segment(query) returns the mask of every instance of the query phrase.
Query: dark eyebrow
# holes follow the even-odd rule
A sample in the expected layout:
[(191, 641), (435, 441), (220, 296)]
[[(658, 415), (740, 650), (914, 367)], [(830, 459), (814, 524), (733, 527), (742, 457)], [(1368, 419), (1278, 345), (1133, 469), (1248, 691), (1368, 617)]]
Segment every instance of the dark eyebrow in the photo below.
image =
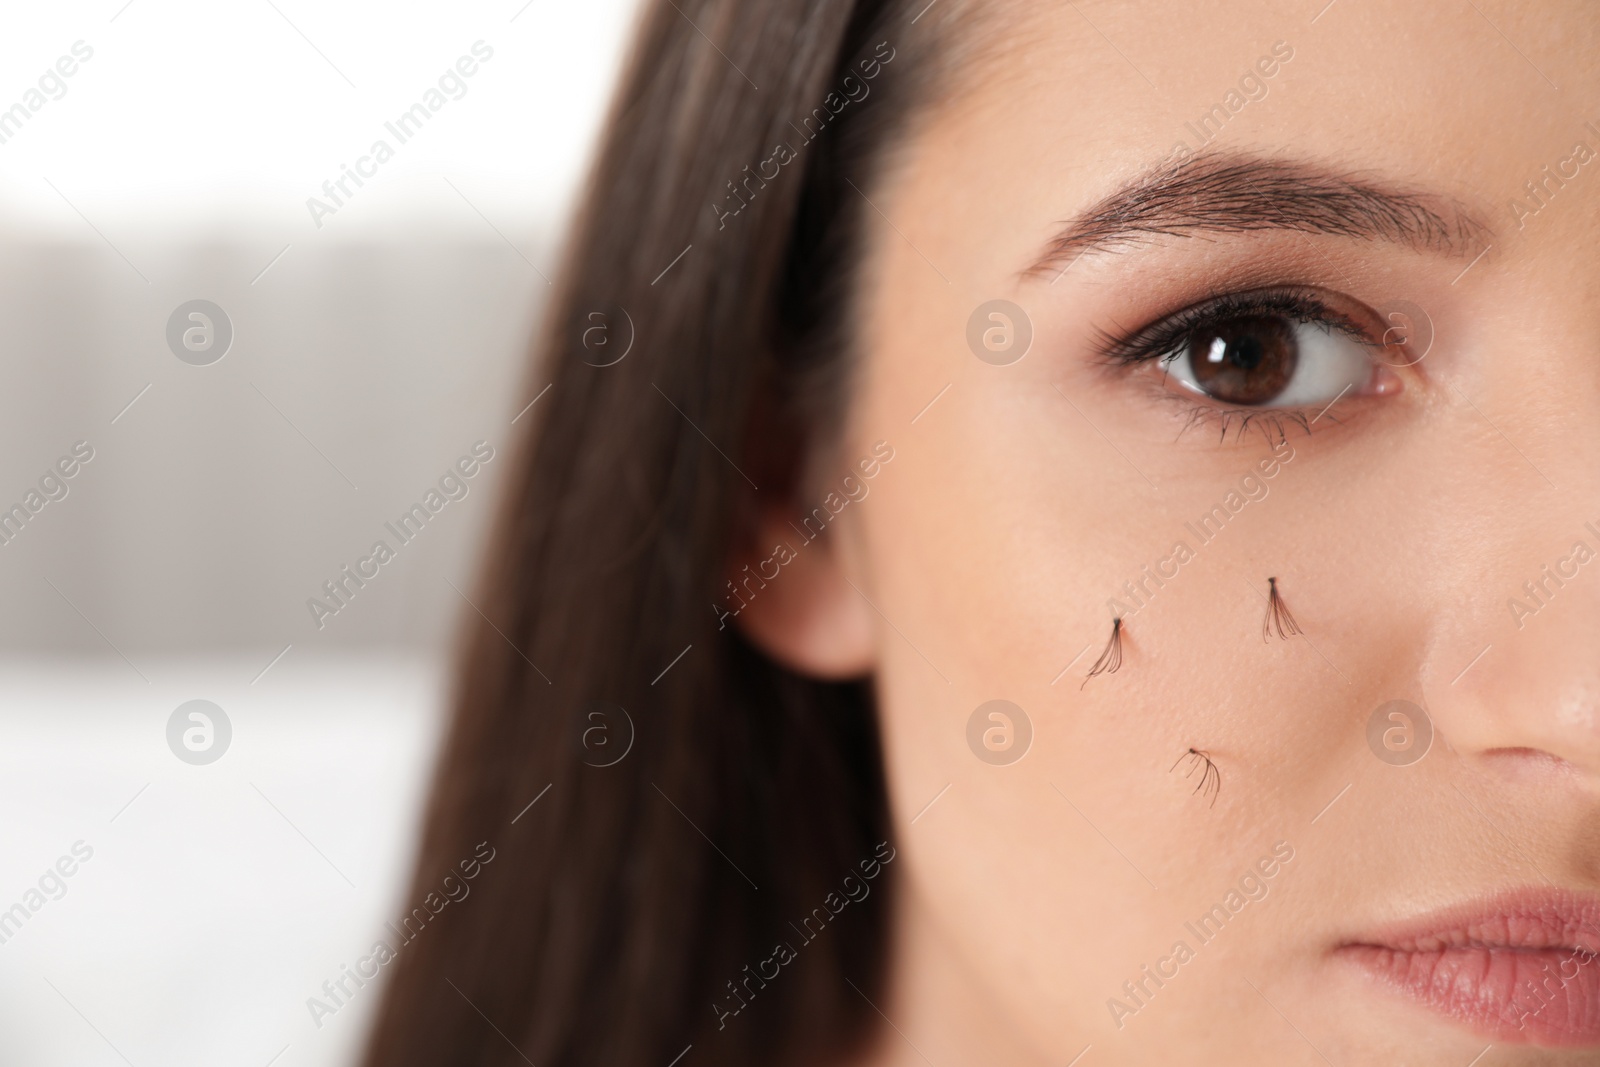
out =
[(1278, 230), (1391, 242), (1429, 253), (1466, 257), (1484, 249), (1490, 229), (1462, 204), (1441, 195), (1392, 186), (1306, 162), (1248, 156), (1210, 154), (1156, 169), (1109, 194), (1066, 224), (1051, 238), (1039, 260), (1023, 272), (1025, 276), (1057, 273), (1085, 254), (1131, 248), (1154, 238)]

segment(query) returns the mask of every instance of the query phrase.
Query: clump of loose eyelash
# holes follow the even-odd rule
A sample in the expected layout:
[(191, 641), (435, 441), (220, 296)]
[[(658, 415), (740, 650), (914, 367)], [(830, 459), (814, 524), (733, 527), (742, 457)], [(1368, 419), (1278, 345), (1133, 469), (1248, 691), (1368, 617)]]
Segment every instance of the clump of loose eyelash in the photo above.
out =
[(1281, 640), (1303, 633), (1284, 601), (1277, 588), (1275, 577), (1269, 577), (1269, 596), (1267, 613), (1263, 621), (1262, 631), (1263, 641), (1267, 641), (1274, 629)]
[(1185, 758), (1191, 762), (1185, 776), (1190, 779), (1197, 769), (1201, 772), (1201, 778), (1192, 793), (1210, 796), (1213, 808), (1220, 791), (1220, 772), (1206, 751), (1190, 747), (1174, 763), (1169, 770), (1170, 774)]
[(1122, 619), (1118, 617), (1113, 619), (1113, 628), (1105, 648), (1080, 685), (1080, 690), (1094, 677), (1103, 673), (1115, 673), (1122, 665)]

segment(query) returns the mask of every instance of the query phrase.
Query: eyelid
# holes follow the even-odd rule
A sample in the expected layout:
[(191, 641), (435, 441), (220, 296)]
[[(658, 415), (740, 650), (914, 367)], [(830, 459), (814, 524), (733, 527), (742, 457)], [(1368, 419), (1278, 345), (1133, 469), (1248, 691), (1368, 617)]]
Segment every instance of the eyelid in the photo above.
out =
[[(1359, 343), (1375, 348), (1383, 347), (1381, 327), (1376, 313), (1348, 298), (1305, 287), (1279, 287), (1219, 294), (1160, 317), (1132, 332), (1117, 335), (1100, 328), (1096, 346), (1103, 361), (1115, 365), (1128, 366), (1159, 360), (1171, 360), (1181, 353), (1181, 346), (1196, 329), (1223, 319), (1255, 315), (1275, 315), (1301, 323), (1323, 325), (1342, 333)], [(1334, 303), (1352, 303), (1373, 327), (1364, 326)]]

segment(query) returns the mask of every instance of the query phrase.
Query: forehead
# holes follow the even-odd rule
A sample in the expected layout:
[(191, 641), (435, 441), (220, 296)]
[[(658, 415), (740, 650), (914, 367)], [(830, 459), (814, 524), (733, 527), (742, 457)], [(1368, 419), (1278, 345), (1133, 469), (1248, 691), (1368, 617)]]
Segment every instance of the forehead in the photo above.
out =
[(1186, 3), (1073, 1), (994, 6), (971, 28), (970, 60), (914, 139), (912, 181), (931, 195), (958, 185), (980, 195), (958, 211), (970, 219), (982, 216), (986, 199), (995, 233), (1023, 230), (1036, 242), (1046, 221), (1058, 222), (1153, 169), (1192, 153), (1219, 152), (1283, 156), (1335, 165), (1340, 172), (1434, 193), (1469, 207), (1495, 229), (1519, 227), (1509, 202), (1548, 166), (1569, 161), (1580, 142), (1600, 152), (1600, 102), (1600, 67), (1590, 60), (1600, 36), (1600, 8), (1580, 3), (1544, 3), (1535, 10), (1492, 10), (1486, 5), (1370, 5), (1351, 1)]

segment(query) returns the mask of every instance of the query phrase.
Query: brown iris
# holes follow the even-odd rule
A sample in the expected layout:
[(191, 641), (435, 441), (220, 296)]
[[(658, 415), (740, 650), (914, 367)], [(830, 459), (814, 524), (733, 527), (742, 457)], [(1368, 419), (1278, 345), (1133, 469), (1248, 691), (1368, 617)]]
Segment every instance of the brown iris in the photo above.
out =
[(1209, 396), (1223, 403), (1243, 405), (1258, 405), (1272, 400), (1284, 391), (1294, 374), (1298, 355), (1294, 324), (1278, 316), (1241, 316), (1209, 325), (1190, 334), (1188, 349), (1189, 361), (1195, 384)]

